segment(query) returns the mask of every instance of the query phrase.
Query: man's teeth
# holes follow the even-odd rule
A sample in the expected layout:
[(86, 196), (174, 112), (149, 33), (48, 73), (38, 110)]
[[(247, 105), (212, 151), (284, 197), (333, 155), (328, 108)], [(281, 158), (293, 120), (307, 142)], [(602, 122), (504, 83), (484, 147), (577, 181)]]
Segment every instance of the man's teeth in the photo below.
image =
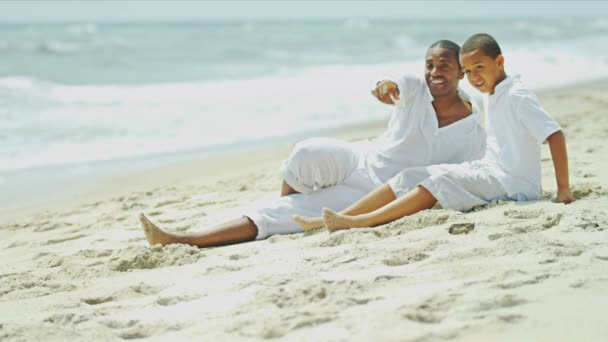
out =
[(442, 80), (441, 80), (432, 80), (431, 83), (434, 84), (442, 84), (446, 82)]

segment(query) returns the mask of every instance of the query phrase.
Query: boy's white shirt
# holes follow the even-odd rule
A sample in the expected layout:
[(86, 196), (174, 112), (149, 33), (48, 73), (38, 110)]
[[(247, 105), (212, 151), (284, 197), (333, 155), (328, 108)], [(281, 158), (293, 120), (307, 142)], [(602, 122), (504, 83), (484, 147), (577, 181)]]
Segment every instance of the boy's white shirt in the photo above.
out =
[(385, 183), (393, 176), (405, 168), (445, 163), (458, 163), (482, 158), (485, 151), (486, 134), (481, 122), (481, 116), (479, 108), (473, 99), (463, 90), (459, 88), (459, 95), (472, 104), (473, 111), (470, 116), (447, 126), (439, 128), (435, 110), (432, 105), (433, 98), (424, 79), (419, 77), (404, 76), (399, 78), (385, 78), (394, 82), (398, 85), (400, 95), (390, 119), (387, 131), (375, 141), (374, 148), (367, 154), (366, 163), (371, 176), (379, 184)]
[(561, 129), (558, 123), (542, 108), (536, 95), (521, 82), (519, 76), (509, 76), (496, 86), (494, 94), (486, 96), (484, 100), (487, 106), (487, 150), (482, 162), (496, 166), (496, 175), (506, 191), (509, 197), (515, 200), (531, 200), (540, 197), (541, 179), (541, 144), (553, 133)]

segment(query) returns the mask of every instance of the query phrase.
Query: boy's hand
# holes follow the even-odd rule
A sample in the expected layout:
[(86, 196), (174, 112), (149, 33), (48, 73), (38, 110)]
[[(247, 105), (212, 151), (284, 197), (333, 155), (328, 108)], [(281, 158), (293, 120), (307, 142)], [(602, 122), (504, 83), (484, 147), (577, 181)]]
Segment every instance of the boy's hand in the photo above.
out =
[(399, 95), (400, 93), (397, 84), (391, 81), (381, 81), (373, 91), (372, 89), (372, 95), (382, 102), (390, 105), (395, 104), (395, 101), (399, 101)]
[(558, 189), (556, 199), (556, 203), (563, 203), (568, 204), (574, 202), (575, 200), (569, 188), (564, 188), (562, 189)]

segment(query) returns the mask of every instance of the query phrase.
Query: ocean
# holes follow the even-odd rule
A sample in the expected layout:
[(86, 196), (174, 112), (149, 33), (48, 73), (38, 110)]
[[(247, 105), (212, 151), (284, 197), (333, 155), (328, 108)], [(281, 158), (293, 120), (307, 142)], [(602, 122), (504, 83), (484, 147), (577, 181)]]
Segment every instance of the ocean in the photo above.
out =
[[(58, 193), (68, 184), (178, 161), (204, 158), (210, 155), (282, 142), (291, 142), (346, 125), (365, 123), (388, 117), (391, 108), (377, 102), (369, 93), (372, 84), (386, 75), (423, 74), (425, 49), (436, 40), (449, 39), (461, 44), (471, 33), (486, 32), (494, 36), (502, 46), (508, 74), (521, 74), (524, 81), (537, 90), (608, 77), (608, 18), (595, 18), (459, 20), (439, 19), (364, 20), (228, 21), (168, 23), (108, 23), (0, 24), (0, 208), (18, 206), (40, 198), (37, 193)], [(464, 80), (461, 85), (475, 93)]]

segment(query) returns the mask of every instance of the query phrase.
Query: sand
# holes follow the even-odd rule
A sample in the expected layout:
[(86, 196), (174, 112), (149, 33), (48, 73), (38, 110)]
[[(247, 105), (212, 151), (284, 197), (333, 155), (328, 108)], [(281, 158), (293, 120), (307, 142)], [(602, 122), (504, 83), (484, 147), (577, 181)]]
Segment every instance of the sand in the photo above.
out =
[[(190, 232), (239, 215), (243, 207), (278, 195), (280, 180), (278, 173), (279, 162), (289, 152), (290, 146), (280, 146), (269, 149), (168, 166), (91, 185), (83, 193), (45, 205), (0, 212), (0, 341), (43, 340), (47, 341), (140, 339), (145, 340), (255, 341), (259, 340), (400, 341), (459, 340), (468, 341), (599, 341), (608, 338), (605, 309), (608, 305), (608, 152), (605, 142), (608, 137), (608, 81), (600, 81), (540, 94), (543, 105), (563, 125), (569, 147), (572, 186), (577, 201), (569, 206), (550, 202), (556, 189), (548, 146), (543, 146), (543, 199), (527, 203), (497, 202), (467, 214), (448, 210), (428, 210), (373, 229), (358, 229), (329, 233), (323, 230), (273, 237), (266, 240), (225, 247), (201, 249), (182, 245), (148, 247), (137, 218), (141, 210), (162, 227), (174, 232)], [(350, 130), (349, 138), (377, 135), (377, 123), (369, 127)]]

